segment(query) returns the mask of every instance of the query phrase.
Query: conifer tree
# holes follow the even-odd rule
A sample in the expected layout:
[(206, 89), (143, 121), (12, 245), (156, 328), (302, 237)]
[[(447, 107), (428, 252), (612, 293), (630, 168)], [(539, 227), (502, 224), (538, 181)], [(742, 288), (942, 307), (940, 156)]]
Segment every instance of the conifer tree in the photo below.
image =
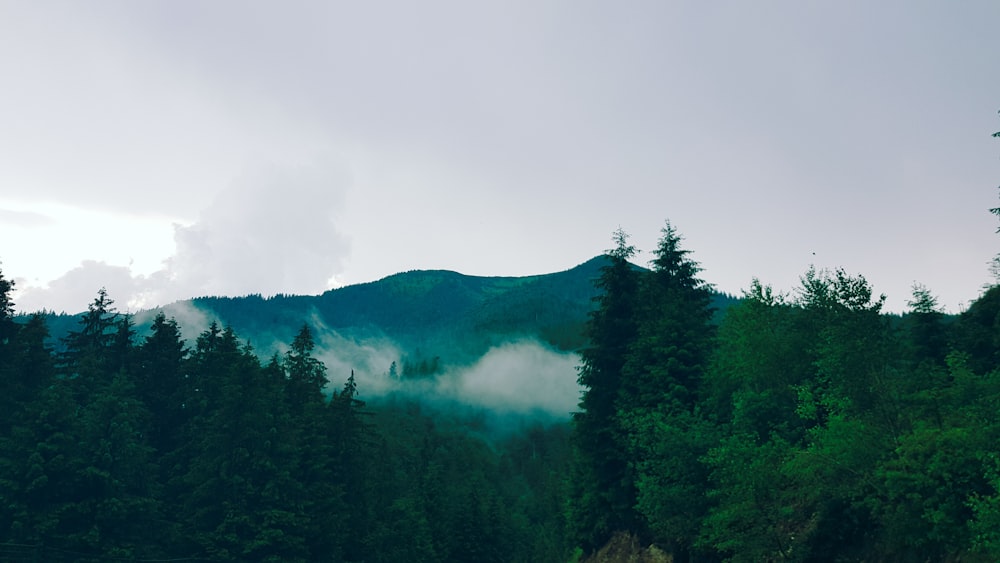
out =
[(700, 267), (681, 246), (681, 237), (668, 221), (663, 231), (650, 272), (643, 277), (637, 314), (637, 335), (629, 348), (618, 396), (618, 417), (626, 435), (629, 464), (635, 468), (636, 506), (642, 518), (633, 529), (641, 538), (656, 541), (668, 547), (679, 562), (691, 557), (701, 521), (707, 512), (708, 506), (703, 491), (707, 488), (708, 471), (701, 460), (716, 441), (716, 431), (696, 407), (712, 349), (715, 329), (712, 323), (711, 288), (698, 277)]
[(293, 446), (283, 435), (287, 427), (281, 389), (275, 389), (276, 378), (263, 369), (249, 346), (241, 346), (231, 327), (221, 331), (214, 325), (199, 337), (193, 359), (192, 376), (195, 381), (196, 412), (190, 426), (191, 454), (181, 484), (186, 490), (184, 522), (189, 525), (196, 544), (213, 559), (223, 561), (305, 561), (307, 557), (301, 510), (295, 504), (301, 497), (298, 484), (292, 479), (297, 461)]
[(64, 378), (72, 382), (78, 401), (84, 404), (89, 400), (89, 395), (101, 386), (110, 383), (110, 379), (121, 365), (115, 365), (116, 355), (121, 360), (120, 354), (126, 350), (115, 346), (118, 331), (119, 315), (112, 300), (105, 289), (101, 287), (97, 296), (88, 306), (88, 310), (80, 317), (78, 330), (70, 332), (63, 340), (65, 348), (61, 358), (61, 371)]
[(569, 521), (575, 541), (587, 552), (597, 549), (617, 531), (633, 529), (636, 517), (634, 511), (635, 495), (629, 471), (626, 449), (618, 418), (619, 398), (622, 382), (622, 370), (626, 362), (628, 351), (636, 336), (636, 314), (639, 285), (639, 271), (628, 261), (636, 254), (636, 248), (629, 244), (627, 234), (619, 228), (612, 236), (616, 246), (605, 254), (607, 261), (596, 284), (601, 293), (595, 299), (596, 307), (591, 314), (587, 329), (590, 343), (582, 352), (578, 380), (583, 389), (579, 411), (573, 414), (573, 439), (575, 455)]
[(169, 319), (161, 312), (156, 315), (150, 328), (150, 332), (138, 352), (137, 388), (139, 395), (151, 413), (150, 444), (162, 455), (167, 455), (177, 446), (178, 434), (186, 422), (185, 395), (187, 391), (183, 369), (188, 353), (181, 338), (179, 327), (174, 319)]
[(652, 264), (652, 272), (644, 277), (641, 292), (637, 337), (631, 346), (620, 393), (624, 403), (630, 409), (653, 409), (667, 407), (671, 409), (692, 410), (711, 353), (714, 331), (711, 321), (713, 312), (711, 287), (699, 278), (700, 266), (688, 257), (691, 251), (681, 248), (682, 239), (669, 221), (664, 228)]
[(327, 382), (325, 365), (312, 355), (315, 345), (312, 332), (307, 325), (303, 325), (293, 341), (290, 348), (284, 358), (284, 366), (288, 380), (287, 389), (292, 407), (295, 413), (300, 413), (308, 405), (323, 402), (323, 390)]
[(13, 294), (15, 283), (11, 280), (7, 280), (3, 275), (2, 269), (0, 272), (0, 350), (10, 339), (16, 329), (16, 325), (13, 320), (14, 310)]
[(285, 379), (283, 388), (289, 408), (291, 430), (287, 436), (292, 443), (298, 460), (294, 475), (303, 495), (301, 502), (305, 523), (308, 550), (312, 561), (339, 561), (342, 556), (342, 546), (346, 541), (344, 530), (349, 513), (344, 500), (344, 484), (338, 480), (338, 466), (341, 460), (337, 454), (337, 445), (331, 438), (327, 424), (327, 405), (323, 391), (327, 381), (326, 368), (322, 362), (313, 356), (315, 344), (311, 329), (304, 324), (294, 339), (281, 364)]
[(331, 445), (334, 462), (333, 479), (343, 487), (344, 497), (348, 512), (344, 521), (343, 557), (347, 560), (363, 560), (368, 550), (376, 548), (370, 543), (376, 517), (373, 499), (373, 488), (380, 485), (372, 482), (376, 460), (370, 456), (374, 443), (371, 435), (372, 429), (365, 419), (369, 413), (364, 410), (366, 403), (358, 398), (358, 387), (353, 369), (342, 389), (334, 394), (328, 406), (328, 440)]
[[(45, 342), (49, 335), (43, 314), (35, 314), (29, 321), (18, 329), (7, 344), (1, 345), (0, 364), (0, 499), (6, 499), (0, 506), (0, 542), (6, 540), (21, 543), (37, 541), (38, 536), (35, 527), (36, 517), (46, 508), (33, 505), (31, 492), (46, 488), (47, 480), (39, 465), (38, 448), (46, 433), (38, 426), (42, 423), (40, 409), (44, 408), (43, 397), (49, 394), (55, 380), (55, 369), (51, 350)], [(48, 451), (49, 455), (59, 455), (58, 451)]]

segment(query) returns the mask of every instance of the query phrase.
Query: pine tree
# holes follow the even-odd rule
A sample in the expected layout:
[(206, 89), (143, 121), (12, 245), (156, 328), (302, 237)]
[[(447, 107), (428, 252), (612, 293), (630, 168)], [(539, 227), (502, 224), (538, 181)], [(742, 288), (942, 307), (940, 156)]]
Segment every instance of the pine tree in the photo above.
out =
[(34, 524), (40, 507), (32, 505), (29, 489), (43, 488), (45, 484), (35, 480), (43, 474), (31, 469), (38, 460), (34, 455), (42, 435), (37, 426), (45, 397), (55, 381), (55, 369), (51, 350), (46, 343), (49, 334), (43, 314), (36, 314), (16, 332), (8, 343), (0, 346), (3, 351), (0, 361), (0, 448), (0, 499), (5, 499), (0, 506), (0, 542), (30, 543), (39, 539)]
[(337, 446), (330, 438), (327, 423), (328, 409), (323, 391), (327, 381), (326, 368), (322, 362), (313, 356), (315, 344), (309, 325), (303, 325), (293, 341), (281, 364), (284, 376), (284, 391), (289, 408), (291, 429), (288, 436), (298, 457), (295, 479), (301, 488), (303, 513), (305, 518), (307, 544), (311, 561), (337, 561), (341, 559), (348, 513), (344, 497), (344, 484), (337, 479), (338, 464)]
[[(13, 335), (17, 328), (13, 319), (14, 313), (14, 304), (12, 296), (15, 285), (14, 281), (5, 279), (2, 270), (0, 270), (0, 352)], [(4, 355), (0, 353), (0, 362)]]
[(344, 495), (343, 499), (347, 506), (347, 515), (344, 524), (343, 558), (349, 561), (366, 559), (368, 551), (373, 549), (371, 531), (375, 529), (376, 516), (373, 499), (373, 488), (380, 485), (373, 482), (375, 468), (371, 466), (375, 461), (370, 454), (374, 444), (372, 436), (373, 430), (365, 419), (370, 413), (364, 410), (365, 402), (357, 398), (358, 389), (353, 369), (341, 391), (335, 393), (327, 408), (328, 440), (331, 445), (334, 462), (333, 480), (343, 487)]
[(178, 432), (187, 421), (185, 403), (187, 389), (184, 368), (188, 353), (181, 338), (179, 327), (174, 319), (168, 319), (162, 312), (157, 314), (143, 343), (138, 352), (137, 389), (140, 397), (151, 414), (150, 443), (161, 455), (167, 455), (176, 448), (179, 437)]
[(622, 373), (629, 349), (636, 337), (636, 310), (638, 305), (639, 271), (629, 261), (636, 253), (636, 248), (628, 243), (628, 235), (620, 229), (612, 236), (616, 246), (605, 254), (608, 262), (596, 284), (601, 293), (595, 299), (596, 307), (591, 314), (588, 326), (589, 345), (582, 352), (578, 380), (583, 389), (579, 411), (573, 414), (573, 440), (575, 452), (569, 522), (575, 540), (587, 553), (598, 548), (617, 531), (633, 529), (636, 518), (634, 512), (635, 494), (630, 476), (626, 448), (617, 415)]
[(288, 430), (287, 411), (279, 378), (272, 367), (263, 368), (249, 346), (241, 346), (231, 327), (221, 331), (214, 325), (199, 337), (192, 360), (193, 402), (194, 411), (187, 436), (191, 442), (186, 471), (175, 490), (185, 490), (183, 523), (190, 526), (192, 538), (210, 558), (222, 561), (303, 561), (307, 559), (300, 486), (293, 478), (298, 459), (294, 447), (282, 434)]
[(88, 306), (88, 310), (80, 317), (78, 330), (70, 332), (63, 340), (65, 350), (61, 356), (60, 366), (63, 377), (72, 382), (78, 401), (84, 404), (89, 400), (89, 395), (102, 385), (108, 384), (120, 365), (114, 365), (121, 362), (122, 343), (116, 346), (116, 340), (121, 338), (117, 333), (119, 329), (119, 315), (105, 289), (101, 287), (96, 298)]
[(715, 330), (711, 322), (713, 313), (711, 288), (699, 278), (700, 266), (688, 257), (691, 251), (681, 248), (681, 237), (669, 222), (662, 231), (650, 274), (644, 277), (641, 291), (638, 334), (628, 353), (620, 394), (624, 408), (645, 410), (666, 408), (691, 411), (697, 399), (702, 377), (708, 365)]
[(323, 390), (327, 382), (326, 369), (322, 362), (312, 356), (315, 345), (312, 333), (307, 324), (303, 325), (293, 341), (289, 350), (285, 355), (283, 364), (287, 374), (288, 381), (287, 388), (291, 406), (296, 413), (302, 412), (308, 405), (323, 402)]
[(644, 276), (640, 289), (637, 336), (629, 348), (618, 394), (618, 418), (626, 437), (628, 459), (635, 472), (636, 507), (643, 518), (631, 529), (644, 539), (656, 541), (668, 547), (679, 562), (689, 557), (708, 506), (703, 492), (707, 487), (708, 471), (701, 460), (716, 441), (716, 431), (696, 407), (713, 345), (715, 328), (712, 324), (711, 288), (698, 277), (700, 267), (681, 246), (681, 237), (668, 221), (662, 233), (650, 273)]

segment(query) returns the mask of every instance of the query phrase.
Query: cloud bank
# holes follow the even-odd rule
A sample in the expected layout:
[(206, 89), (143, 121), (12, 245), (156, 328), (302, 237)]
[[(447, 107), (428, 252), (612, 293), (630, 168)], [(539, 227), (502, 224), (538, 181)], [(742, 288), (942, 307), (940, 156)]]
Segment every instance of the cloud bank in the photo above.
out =
[(28, 312), (42, 309), (71, 312), (83, 311), (99, 289), (104, 286), (122, 309), (134, 310), (198, 296), (291, 293), (311, 294), (326, 290), (332, 277), (340, 272), (350, 247), (347, 237), (341, 233), (337, 224), (350, 178), (344, 168), (330, 164), (285, 165), (265, 164), (249, 168), (216, 196), (192, 225), (174, 225), (175, 250), (159, 270), (147, 275), (134, 275), (128, 267), (88, 260), (46, 286), (22, 288), (15, 296), (18, 310)]
[(370, 340), (356, 341), (332, 332), (317, 335), (317, 356), (328, 368), (328, 391), (339, 389), (353, 369), (362, 399), (369, 400), (395, 395), (419, 399), (422, 403), (449, 406), (460, 405), (501, 415), (540, 417), (553, 420), (565, 420), (577, 409), (580, 393), (576, 371), (580, 360), (577, 354), (557, 352), (534, 341), (511, 342), (491, 349), (472, 365), (448, 367), (440, 374), (424, 378), (402, 378), (388, 374), (390, 365), (402, 356), (400, 349), (390, 342)]

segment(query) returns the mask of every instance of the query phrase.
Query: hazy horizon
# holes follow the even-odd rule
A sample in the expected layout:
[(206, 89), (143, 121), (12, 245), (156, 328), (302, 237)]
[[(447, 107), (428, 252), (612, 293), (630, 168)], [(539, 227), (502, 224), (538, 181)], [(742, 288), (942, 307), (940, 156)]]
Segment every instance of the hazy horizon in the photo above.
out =
[(256, 2), (0, 2), (0, 72), (5, 78), (0, 124), (0, 268), (17, 283), (20, 309), (80, 310), (103, 285), (123, 305), (140, 308), (202, 295), (312, 294), (413, 269), (447, 269), (471, 275), (530, 275), (564, 270), (605, 250), (618, 226), (632, 234), (644, 266), (666, 219), (675, 225), (710, 284), (736, 295), (755, 278), (789, 292), (810, 265), (865, 275), (894, 312), (904, 310), (913, 283), (924, 284), (951, 313), (967, 305), (991, 279), (987, 264), (1000, 251), (994, 215), (1000, 172), (1000, 143), (989, 136), (1000, 128), (1000, 77), (994, 60), (1000, 41), (990, 26), (1000, 19), (1000, 3), (981, 0), (956, 5), (846, 2), (835, 5), (641, 2), (624, 5), (556, 1), (471, 4), (446, 0), (340, 5)]

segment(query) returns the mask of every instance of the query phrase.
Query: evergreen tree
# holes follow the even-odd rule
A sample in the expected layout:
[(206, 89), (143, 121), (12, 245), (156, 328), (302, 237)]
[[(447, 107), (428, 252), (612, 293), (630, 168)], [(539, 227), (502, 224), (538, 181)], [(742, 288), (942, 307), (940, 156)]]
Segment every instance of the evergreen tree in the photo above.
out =
[(138, 352), (137, 392), (151, 414), (150, 443), (161, 456), (167, 455), (178, 446), (179, 432), (187, 422), (185, 399), (189, 391), (184, 371), (188, 353), (181, 338), (179, 327), (174, 319), (167, 319), (161, 311), (156, 316), (150, 328), (150, 332)]
[(287, 389), (292, 408), (296, 413), (300, 413), (308, 404), (315, 404), (323, 402), (323, 390), (327, 382), (326, 369), (322, 362), (312, 355), (315, 345), (312, 333), (307, 324), (303, 325), (293, 341), (289, 350), (285, 355), (283, 364), (286, 371), (288, 380)]
[(375, 529), (377, 516), (374, 502), (374, 489), (380, 485), (374, 482), (378, 464), (373, 456), (375, 443), (370, 425), (365, 420), (370, 413), (364, 410), (365, 402), (357, 398), (359, 393), (353, 369), (342, 389), (334, 394), (328, 406), (328, 440), (332, 447), (333, 463), (333, 481), (343, 486), (344, 498), (348, 512), (343, 522), (344, 541), (343, 546), (343, 556), (346, 561), (360, 561), (366, 559), (368, 553), (378, 548), (372, 542), (371, 531)]
[[(2, 269), (0, 272), (0, 352), (9, 341), (17, 327), (13, 320), (14, 312), (14, 304), (12, 296), (15, 284), (13, 280), (7, 280), (3, 275)], [(5, 355), (0, 354), (0, 362)]]
[(193, 359), (192, 376), (196, 383), (194, 404), (196, 411), (190, 425), (191, 454), (181, 484), (189, 493), (185, 495), (184, 523), (191, 526), (191, 534), (201, 549), (213, 559), (223, 561), (304, 561), (307, 557), (301, 507), (296, 504), (302, 495), (293, 479), (297, 458), (291, 444), (281, 435), (288, 428), (284, 421), (284, 401), (276, 399), (284, 393), (274, 388), (275, 377), (262, 368), (249, 347), (241, 347), (234, 332), (228, 328), (221, 331), (214, 325), (199, 337)]
[(582, 351), (578, 380), (583, 389), (578, 412), (573, 414), (573, 439), (575, 455), (568, 520), (575, 542), (588, 552), (600, 547), (617, 531), (633, 529), (637, 520), (634, 511), (635, 493), (629, 469), (625, 440), (619, 425), (618, 412), (622, 373), (629, 349), (636, 337), (636, 310), (638, 305), (639, 271), (629, 261), (636, 253), (636, 248), (628, 243), (628, 235), (620, 229), (612, 236), (616, 246), (605, 254), (607, 261), (596, 284), (601, 293), (595, 299), (596, 307), (591, 314), (587, 329), (590, 344)]
[(709, 509), (703, 493), (707, 487), (708, 471), (700, 460), (714, 444), (716, 433), (711, 423), (704, 419), (697, 405), (714, 340), (711, 288), (697, 276), (701, 269), (681, 246), (681, 237), (669, 222), (662, 232), (650, 273), (644, 276), (640, 289), (637, 336), (629, 347), (617, 399), (618, 417), (627, 435), (628, 459), (635, 472), (636, 505), (642, 516), (642, 522), (631, 529), (646, 539), (651, 539), (668, 547), (679, 562), (690, 556), (702, 520)]
[(81, 488), (74, 512), (83, 522), (88, 522), (89, 526), (80, 530), (83, 536), (79, 545), (108, 557), (146, 557), (163, 555), (158, 551), (160, 534), (157, 524), (160, 520), (158, 497), (158, 477), (153, 448), (148, 445), (149, 412), (138, 398), (129, 373), (122, 369), (94, 397), (81, 411)]
[(38, 467), (37, 448), (43, 434), (38, 426), (44, 397), (49, 394), (55, 380), (55, 369), (51, 350), (46, 343), (48, 332), (43, 314), (36, 314), (24, 325), (19, 328), (8, 343), (0, 346), (3, 350), (0, 362), (0, 472), (0, 499), (5, 499), (0, 506), (0, 542), (5, 540), (20, 543), (37, 541), (38, 535), (34, 527), (39, 508), (32, 505), (30, 490), (44, 487), (46, 479), (37, 480), (44, 474), (32, 469)]
[(945, 316), (939, 305), (937, 300), (925, 286), (914, 284), (912, 298), (907, 303), (910, 309), (907, 319), (907, 326), (910, 344), (913, 348), (912, 354), (917, 362), (926, 362), (933, 366), (943, 367), (948, 351), (948, 344), (946, 330), (944, 323)]
[(12, 421), (11, 417), (17, 405), (15, 397), (16, 389), (19, 385), (20, 373), (12, 366), (14, 357), (12, 340), (18, 328), (13, 319), (14, 313), (12, 295), (14, 287), (14, 282), (5, 279), (0, 269), (0, 436), (6, 435)]
[(120, 340), (119, 329), (119, 315), (105, 289), (101, 287), (96, 298), (88, 306), (88, 310), (79, 318), (79, 329), (71, 332), (63, 339), (64, 351), (61, 358), (60, 366), (63, 377), (72, 382), (78, 402), (85, 405), (97, 388), (107, 384), (120, 366), (121, 356), (126, 350), (122, 341), (116, 347), (116, 340)]
[(708, 365), (714, 334), (711, 288), (698, 277), (700, 266), (689, 258), (690, 251), (681, 247), (682, 238), (668, 221), (662, 233), (652, 266), (652, 272), (644, 277), (641, 292), (638, 335), (629, 348), (620, 394), (624, 408), (646, 410), (663, 408), (692, 411), (697, 400), (702, 378)]
[(342, 545), (348, 540), (345, 533), (348, 511), (344, 499), (344, 484), (338, 480), (337, 471), (339, 461), (336, 442), (331, 439), (326, 419), (328, 415), (324, 391), (327, 381), (326, 368), (322, 362), (313, 356), (315, 346), (312, 331), (304, 324), (293, 341), (281, 364), (285, 379), (283, 388), (289, 407), (291, 429), (288, 436), (299, 461), (294, 475), (302, 494), (301, 504), (306, 523), (306, 538), (311, 561), (340, 561), (342, 554)]

